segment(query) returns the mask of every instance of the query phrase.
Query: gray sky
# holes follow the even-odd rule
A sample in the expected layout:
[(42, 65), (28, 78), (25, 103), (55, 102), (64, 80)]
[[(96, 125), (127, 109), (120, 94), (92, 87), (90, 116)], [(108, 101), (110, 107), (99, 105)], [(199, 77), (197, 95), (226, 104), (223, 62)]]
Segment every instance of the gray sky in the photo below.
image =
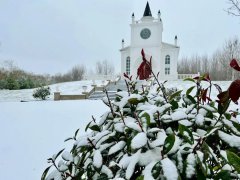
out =
[[(73, 66), (77, 64), (85, 64), (89, 67), (94, 66), (96, 61), (105, 59), (114, 62), (116, 71), (120, 71), (120, 57), (121, 39), (124, 38), (128, 46), (130, 38), (130, 31), (131, 15), (133, 11), (137, 20), (142, 17), (147, 0), (84, 0), (0, 0), (0, 61), (7, 60), (13, 60), (20, 67), (28, 71), (39, 73), (48, 73), (53, 74), (59, 72), (66, 72)], [(226, 0), (150, 0), (149, 1), (153, 16), (157, 17), (157, 13), (159, 9), (161, 10), (164, 29), (163, 36), (163, 40), (169, 43), (173, 43), (174, 36), (178, 35), (180, 50), (180, 57), (187, 55), (197, 54), (210, 54), (218, 48), (221, 47), (225, 40), (235, 36), (240, 36), (240, 19), (229, 15), (224, 11), (228, 6)]]

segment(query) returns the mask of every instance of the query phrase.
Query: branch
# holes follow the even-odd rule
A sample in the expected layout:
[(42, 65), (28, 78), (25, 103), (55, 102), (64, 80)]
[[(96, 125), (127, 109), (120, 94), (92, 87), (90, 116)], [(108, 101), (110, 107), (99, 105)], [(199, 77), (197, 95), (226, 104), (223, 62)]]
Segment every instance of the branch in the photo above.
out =
[(227, 11), (229, 15), (230, 14), (236, 16), (240, 16), (240, 4), (239, 0), (229, 0), (227, 1), (231, 4), (231, 8), (230, 6)]

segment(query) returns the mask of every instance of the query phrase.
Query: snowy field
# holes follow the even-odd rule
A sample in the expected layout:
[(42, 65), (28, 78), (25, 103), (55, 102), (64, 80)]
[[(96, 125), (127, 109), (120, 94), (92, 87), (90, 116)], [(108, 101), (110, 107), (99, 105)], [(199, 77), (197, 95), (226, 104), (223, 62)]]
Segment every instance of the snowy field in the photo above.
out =
[[(97, 81), (78, 81), (72, 82), (60, 83), (52, 85), (49, 86), (51, 90), (51, 94), (49, 98), (49, 100), (53, 100), (53, 93), (57, 91), (62, 93), (61, 94), (69, 95), (72, 94), (82, 94), (83, 90), (83, 86), (85, 86), (87, 87), (86, 91), (88, 92), (92, 89), (92, 85), (95, 83), (98, 86), (106, 85), (107, 81), (95, 80)], [(18, 101), (18, 102), (22, 100), (23, 101), (33, 101), (34, 99), (32, 95), (34, 90), (35, 89), (27, 89), (25, 90), (0, 90), (0, 102), (11, 102)]]
[[(32, 90), (10, 91), (0, 91), (0, 172), (0, 180), (16, 180), (31, 180), (40, 179), (41, 174), (47, 166), (46, 159), (66, 146), (72, 145), (63, 142), (65, 139), (73, 135), (76, 129), (81, 128), (80, 133), (82, 133), (85, 126), (91, 119), (92, 114), (97, 118), (106, 111), (109, 109), (99, 100), (61, 101), (53, 102), (51, 96), (49, 101), (33, 101), (32, 96)], [(51, 89), (54, 91), (58, 88), (61, 92), (70, 94), (73, 93), (80, 92), (83, 85), (91, 86), (92, 82), (90, 81), (82, 82), (63, 83), (51, 86)], [(176, 87), (185, 91), (194, 84), (190, 82), (174, 81), (166, 83), (166, 87)], [(223, 90), (226, 90), (230, 84), (230, 82), (215, 82), (221, 86)], [(217, 90), (213, 87), (212, 93), (212, 97), (214, 100), (217, 95)], [(235, 109), (240, 107), (232, 104), (230, 108)], [(18, 102), (21, 100), (31, 100), (31, 102)]]
[(52, 156), (53, 154), (62, 149), (68, 144), (63, 142), (67, 137), (71, 137), (77, 128), (81, 128), (80, 133), (83, 133), (85, 125), (91, 120), (91, 116), (93, 115), (97, 118), (107, 110), (107, 108), (100, 100), (94, 101), (84, 100), (86, 101), (66, 101), (56, 102), (52, 101), (42, 102), (30, 102), (26, 103), (16, 102), (0, 102), (0, 171), (0, 180), (36, 180), (40, 179), (42, 172), (47, 166), (46, 159)]

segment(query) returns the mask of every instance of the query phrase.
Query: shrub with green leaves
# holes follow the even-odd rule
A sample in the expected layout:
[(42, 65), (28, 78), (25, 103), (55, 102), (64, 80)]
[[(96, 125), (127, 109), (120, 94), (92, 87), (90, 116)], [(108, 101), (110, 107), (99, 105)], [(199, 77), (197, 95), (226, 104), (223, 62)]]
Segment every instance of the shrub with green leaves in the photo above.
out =
[(50, 94), (50, 89), (51, 88), (42, 86), (38, 88), (33, 92), (33, 97), (36, 99), (46, 100), (46, 99), (51, 93)]
[[(148, 89), (144, 88), (140, 91), (135, 89), (137, 83), (127, 78), (128, 92), (121, 91), (117, 92), (116, 100), (111, 102), (106, 91), (106, 96), (103, 100), (109, 108), (109, 112), (105, 113), (98, 122), (94, 118), (87, 126), (85, 130), (90, 130), (87, 135), (82, 136), (78, 136), (78, 129), (73, 137), (66, 140), (73, 140), (73, 147), (69, 152), (63, 150), (48, 159), (50, 166), (43, 172), (42, 179), (48, 179), (46, 180), (59, 179), (132, 179), (144, 180), (158, 179), (240, 179), (240, 125), (236, 118), (236, 112), (227, 112), (227, 105), (221, 105), (221, 102), (217, 103), (212, 101), (210, 89), (214, 86), (207, 75), (187, 80), (192, 81), (194, 86), (189, 89), (185, 95), (181, 91), (169, 90), (162, 84), (158, 82)], [(201, 85), (202, 80), (209, 82), (209, 88), (203, 89)], [(190, 95), (193, 89), (197, 89), (194, 96)], [(54, 170), (48, 170), (54, 167)]]
[[(78, 136), (78, 129), (72, 138), (65, 139), (74, 141), (72, 149), (69, 151), (62, 150), (48, 159), (50, 165), (43, 173), (42, 180), (60, 180), (64, 179), (71, 180), (94, 179), (98, 180), (119, 179), (144, 180), (161, 179), (173, 180), (184, 179), (240, 179), (240, 125), (236, 118), (237, 111), (227, 111), (230, 103), (233, 102), (237, 103), (240, 96), (240, 80), (234, 81), (227, 90), (222, 92), (221, 88), (217, 84), (213, 84), (208, 74), (194, 78), (185, 79), (194, 83), (184, 94), (176, 89), (169, 89), (165, 88), (164, 83), (160, 83), (157, 76), (152, 72), (156, 84), (148, 88), (136, 89), (136, 82), (132, 78), (125, 74), (128, 92), (121, 91), (117, 92), (115, 101), (110, 100), (107, 93), (103, 101), (109, 107), (109, 111), (104, 114), (98, 122), (95, 118), (86, 126), (85, 131), (90, 130), (85, 136)], [(212, 87), (219, 91), (218, 100), (214, 101), (211, 98)], [(231, 62), (231, 66), (235, 69), (240, 71), (240, 67), (235, 60)], [(202, 81), (208, 82), (208, 88), (203, 88)], [(192, 95), (194, 89), (196, 94)], [(50, 170), (52, 166), (55, 170)]]

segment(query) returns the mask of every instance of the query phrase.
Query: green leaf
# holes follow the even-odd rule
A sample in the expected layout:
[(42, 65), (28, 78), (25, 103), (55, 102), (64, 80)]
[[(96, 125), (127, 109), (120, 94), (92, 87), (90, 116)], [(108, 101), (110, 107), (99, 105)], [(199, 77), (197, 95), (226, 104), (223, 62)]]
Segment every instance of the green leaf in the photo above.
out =
[(240, 132), (240, 124), (236, 123), (238, 122), (230, 121), (232, 122), (234, 127)]
[(105, 174), (100, 174), (100, 176), (96, 179), (99, 180), (108, 180), (108, 176)]
[(173, 111), (174, 110), (179, 108), (178, 102), (174, 100), (172, 100), (170, 104), (173, 106), (171, 107)]
[(138, 180), (144, 180), (144, 176), (142, 175), (140, 176), (139, 176), (135, 179)]
[(71, 137), (64, 140), (64, 142), (66, 142), (70, 140), (73, 140), (73, 138)]
[(74, 137), (76, 140), (76, 137), (79, 131), (79, 129), (77, 129), (75, 133)]
[(191, 144), (194, 144), (194, 140), (192, 132), (185, 126), (181, 124), (179, 126), (179, 131), (181, 135), (182, 135), (185, 140)]
[(196, 100), (190, 95), (185, 96), (194, 104), (196, 104)]
[(231, 180), (230, 173), (230, 172), (226, 170), (223, 170), (219, 172), (214, 178), (214, 180)]
[(85, 129), (85, 133), (87, 131), (92, 121), (90, 121), (87, 125)]
[(98, 125), (94, 125), (88, 128), (92, 129), (91, 130), (100, 132), (101, 131), (99, 126)]
[(200, 165), (197, 165), (196, 169), (197, 175), (197, 180), (206, 180), (205, 174), (204, 173), (204, 169), (202, 164), (200, 160), (198, 161)]
[(194, 82), (196, 81), (192, 78), (186, 78), (182, 81), (189, 81)]
[(195, 87), (196, 86), (194, 86), (190, 87), (186, 92), (186, 95), (189, 95)]
[(218, 113), (220, 114), (224, 114), (227, 110), (230, 104), (231, 100), (227, 100), (227, 101), (223, 103), (219, 103), (218, 106)]
[(176, 97), (180, 96), (180, 95), (182, 91), (181, 89), (180, 91), (178, 91), (172, 94), (169, 99), (170, 100), (174, 99)]
[(174, 145), (175, 141), (175, 135), (173, 134), (169, 135), (165, 140), (164, 145), (164, 150), (163, 148), (164, 154), (166, 154), (171, 150)]
[(230, 120), (231, 118), (231, 114), (230, 113), (226, 113), (224, 114), (227, 120)]
[(46, 178), (46, 176), (49, 170), (52, 166), (53, 165), (50, 166), (44, 170), (44, 171), (41, 177), (41, 180), (45, 180)]
[(144, 117), (146, 118), (147, 125), (150, 126), (151, 122), (150, 124), (150, 115), (149, 114), (145, 112), (141, 117), (141, 118)]
[(136, 98), (132, 98), (128, 99), (128, 101), (130, 104), (137, 105), (139, 102), (140, 101)]
[(155, 179), (157, 179), (160, 175), (161, 170), (161, 166), (160, 162), (157, 162), (154, 166), (151, 171), (152, 175), (154, 178)]
[(66, 149), (63, 149), (59, 151), (55, 157), (56, 160), (57, 158), (57, 157)]
[(232, 165), (239, 174), (240, 172), (240, 157), (234, 153), (228, 150), (226, 151), (227, 153), (227, 157), (230, 165)]

